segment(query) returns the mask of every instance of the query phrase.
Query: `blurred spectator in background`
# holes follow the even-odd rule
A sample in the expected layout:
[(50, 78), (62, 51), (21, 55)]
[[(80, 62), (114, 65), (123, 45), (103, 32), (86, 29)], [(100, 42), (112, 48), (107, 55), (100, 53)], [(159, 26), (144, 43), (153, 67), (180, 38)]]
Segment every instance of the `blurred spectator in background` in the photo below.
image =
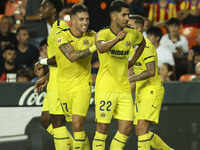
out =
[(28, 0), (26, 7), (26, 13), (24, 18), (25, 22), (24, 26), (28, 29), (30, 38), (30, 44), (35, 46), (39, 51), (40, 46), (40, 42), (44, 39), (47, 38), (48, 33), (47, 28), (47, 24), (45, 20), (42, 20), (41, 16), (40, 15), (39, 9), (41, 6), (41, 4), (42, 0)]
[(161, 78), (162, 81), (169, 81), (173, 80), (173, 67), (168, 63), (164, 63), (160, 66), (159, 70), (159, 74)]
[(48, 58), (47, 53), (47, 39), (44, 39), (40, 44), (40, 48), (39, 52), (40, 56), (39, 56), (38, 60), (40, 60), (44, 58)]
[(130, 6), (130, 14), (143, 14), (145, 10), (144, 9), (142, 5), (142, 2), (138, 0), (125, 0)]
[(16, 47), (17, 45), (16, 35), (10, 32), (11, 26), (11, 20), (9, 16), (4, 16), (1, 18), (0, 31), (0, 49), (3, 50), (5, 46), (6, 45), (10, 43), (14, 44)]
[(110, 24), (110, 11), (109, 13), (110, 4), (111, 4), (113, 0), (85, 0), (84, 4), (88, 7), (88, 9), (90, 16), (90, 21), (89, 28), (87, 29), (92, 30), (93, 30), (97, 32), (107, 26), (110, 26), (111, 22)]
[(38, 60), (39, 54), (39, 52), (37, 48), (29, 44), (29, 33), (27, 29), (25, 28), (27, 27), (20, 27), (17, 31), (16, 35), (18, 42), (18, 50), (16, 59), (16, 63), (17, 63), (22, 66), (28, 70), (30, 70), (31, 66), (32, 65), (34, 61)]
[(200, 26), (200, 1), (198, 0), (183, 0), (179, 3), (178, 8), (177, 15), (179, 20), (181, 21), (181, 25), (184, 27), (196, 27)]
[(200, 81), (200, 62), (198, 62), (195, 67), (195, 74), (197, 76), (190, 81), (195, 82)]
[(33, 65), (35, 77), (30, 81), (35, 82), (45, 76), (48, 72), (48, 65), (44, 65), (36, 70), (35, 67), (35, 62), (34, 65)]
[(8, 0), (0, 0), (0, 14), (4, 14), (5, 13), (5, 9), (7, 1)]
[(164, 63), (168, 63), (174, 67), (175, 65), (175, 64), (172, 52), (165, 47), (161, 45), (159, 45), (159, 42), (162, 36), (162, 31), (157, 27), (150, 27), (147, 31), (147, 37), (152, 43), (155, 47), (157, 52), (158, 60), (158, 67), (159, 67)]
[(17, 82), (25, 82), (29, 81), (29, 72), (25, 69), (24, 68), (17, 71)]
[(176, 3), (174, 1), (168, 0), (158, 0), (157, 2), (153, 2), (150, 6), (149, 11), (149, 20), (151, 21), (151, 25), (160, 27), (164, 27), (165, 26), (165, 22), (169, 20), (169, 19), (173, 17), (174, 18), (176, 18), (177, 17), (176, 12)]
[(176, 18), (172, 18), (167, 22), (167, 26), (169, 33), (165, 34), (162, 38), (161, 37), (160, 44), (164, 46), (172, 52), (175, 58), (177, 57), (181, 57), (181, 54), (183, 57), (183, 53), (188, 53), (188, 43), (187, 38), (183, 36), (178, 34), (178, 31), (180, 27), (180, 21)]
[(196, 34), (196, 43), (197, 41), (198, 45), (192, 47), (188, 54), (188, 57), (187, 57), (189, 64), (189, 68), (188, 66), (189, 73), (190, 73), (194, 74), (195, 72), (195, 66), (199, 61), (200, 63), (200, 27), (199, 27)]
[(148, 15), (143, 15), (144, 23), (143, 32), (143, 36), (146, 37), (147, 37), (146, 30), (147, 32), (147, 30), (150, 26), (150, 20), (148, 19)]
[(27, 2), (29, 0), (21, 0), (21, 5), (18, 5), (20, 6), (16, 8), (13, 14), (17, 16), (16, 17), (20, 15), (24, 17), (26, 12), (26, 8)]
[(71, 10), (71, 7), (75, 4), (84, 4), (84, 0), (62, 0), (64, 4), (64, 8), (59, 14), (60, 17), (63, 18), (64, 14), (70, 14)]
[(24, 22), (24, 18), (26, 10), (26, 5), (28, 0), (23, 0), (21, 1), (21, 5), (18, 5), (20, 6), (16, 8), (13, 14), (13, 18), (14, 22), (12, 26), (11, 31), (12, 33), (16, 33), (16, 31), (19, 27), (23, 26)]
[(0, 65), (0, 81), (3, 82), (16, 82), (17, 74), (16, 74), (18, 70), (24, 68), (19, 65), (15, 63), (15, 61), (17, 53), (17, 47), (14, 46), (16, 45), (11, 44), (7, 44), (9, 45), (6, 45), (3, 52), (3, 56), (4, 60), (5, 60), (3, 65)]

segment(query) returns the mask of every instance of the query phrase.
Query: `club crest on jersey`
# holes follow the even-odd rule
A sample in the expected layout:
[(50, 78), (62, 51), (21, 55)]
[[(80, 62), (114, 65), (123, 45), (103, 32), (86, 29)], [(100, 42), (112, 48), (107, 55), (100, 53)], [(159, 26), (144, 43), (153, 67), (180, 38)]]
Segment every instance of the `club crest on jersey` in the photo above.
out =
[(131, 46), (131, 42), (129, 41), (126, 42), (126, 47), (130, 47)]
[(83, 40), (83, 44), (84, 46), (88, 46), (89, 45), (89, 41), (87, 40)]
[(105, 113), (101, 113), (100, 115), (103, 119), (105, 117)]
[(64, 38), (60, 38), (56, 41), (59, 43), (62, 43), (62, 39)]
[(70, 115), (68, 114), (65, 115), (67, 116), (65, 117), (70, 118)]

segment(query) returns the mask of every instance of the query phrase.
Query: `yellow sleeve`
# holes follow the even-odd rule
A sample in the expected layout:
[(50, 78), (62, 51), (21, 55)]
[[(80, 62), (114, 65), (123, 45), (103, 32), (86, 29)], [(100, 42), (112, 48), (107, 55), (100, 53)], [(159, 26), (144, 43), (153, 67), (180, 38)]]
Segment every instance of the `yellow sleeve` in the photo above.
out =
[(98, 32), (97, 37), (97, 41), (108, 41), (107, 36), (108, 38), (106, 31), (107, 30), (102, 30)]
[(147, 40), (146, 39), (145, 37), (146, 45), (144, 49), (143, 53), (142, 53), (145, 64), (151, 62), (155, 61), (155, 57), (156, 51), (155, 46), (154, 48), (153, 44), (149, 43), (151, 42)]
[(134, 31), (133, 35), (135, 36), (132, 41), (132, 45), (138, 45), (142, 42), (143, 38), (143, 35), (135, 29), (133, 29)]
[(68, 39), (69, 41), (69, 39), (67, 35), (66, 31), (62, 31), (58, 32), (55, 36), (56, 42), (57, 47), (61, 47), (59, 46), (66, 43), (69, 43)]
[(179, 5), (179, 10), (185, 10), (185, 7), (186, 3), (185, 2), (181, 2)]

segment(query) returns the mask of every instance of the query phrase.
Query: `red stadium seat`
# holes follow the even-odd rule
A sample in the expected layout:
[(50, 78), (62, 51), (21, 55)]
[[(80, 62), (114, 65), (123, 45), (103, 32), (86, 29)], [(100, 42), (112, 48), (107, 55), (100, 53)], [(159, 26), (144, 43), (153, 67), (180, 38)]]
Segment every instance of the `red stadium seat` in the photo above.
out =
[(63, 20), (71, 27), (72, 26), (72, 22), (70, 16), (70, 14), (66, 14), (63, 16)]
[(19, 3), (17, 3), (7, 2), (6, 5), (5, 11), (5, 15), (12, 16), (15, 10), (19, 5)]
[(167, 33), (167, 29), (164, 27), (159, 27), (161, 30), (163, 35)]
[(189, 51), (192, 47), (193, 46), (197, 45), (196, 40), (196, 36), (195, 36), (197, 32), (198, 28), (190, 27), (181, 27), (178, 32), (180, 34), (186, 37), (188, 41)]
[(0, 14), (0, 21), (1, 23), (1, 19), (4, 15), (5, 14)]
[(190, 81), (197, 76), (194, 74), (184, 74), (180, 76), (179, 81)]

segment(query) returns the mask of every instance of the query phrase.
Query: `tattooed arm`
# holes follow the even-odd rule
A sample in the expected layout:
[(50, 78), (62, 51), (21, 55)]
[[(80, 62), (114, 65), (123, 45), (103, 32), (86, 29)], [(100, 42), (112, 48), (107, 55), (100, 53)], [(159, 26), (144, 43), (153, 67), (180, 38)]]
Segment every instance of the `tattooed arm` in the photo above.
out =
[(60, 48), (60, 50), (69, 61), (72, 62), (76, 61), (78, 59), (85, 58), (92, 53), (91, 52), (89, 49), (90, 48), (88, 48), (84, 50), (80, 50), (74, 51), (74, 50), (71, 44), (67, 43), (60, 45), (59, 50)]
[(147, 69), (139, 74), (129, 77), (130, 84), (132, 82), (134, 82), (144, 80), (149, 78), (155, 76), (155, 61), (147, 63), (146, 64)]

